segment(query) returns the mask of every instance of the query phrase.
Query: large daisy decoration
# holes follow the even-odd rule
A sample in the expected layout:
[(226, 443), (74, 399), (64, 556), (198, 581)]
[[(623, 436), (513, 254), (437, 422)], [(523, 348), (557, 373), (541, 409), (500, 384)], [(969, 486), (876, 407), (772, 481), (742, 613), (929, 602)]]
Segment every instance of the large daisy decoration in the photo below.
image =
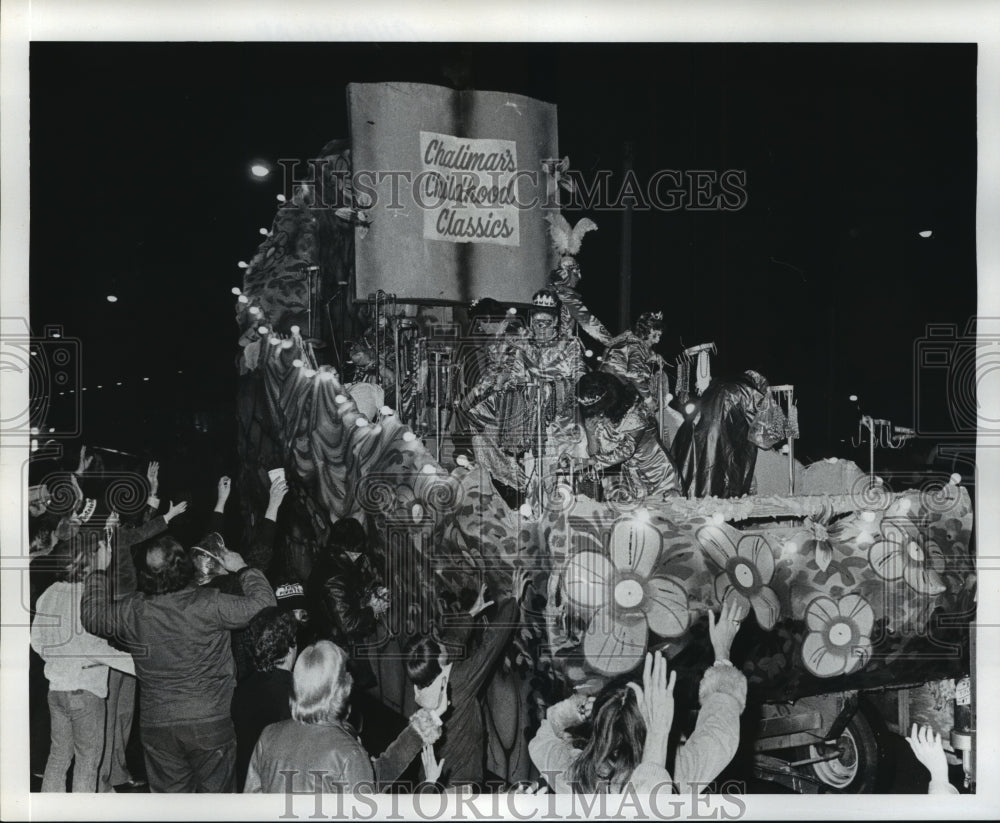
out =
[(947, 589), (939, 574), (945, 567), (944, 555), (937, 543), (923, 535), (911, 519), (904, 517), (883, 520), (881, 529), (882, 539), (874, 543), (869, 550), (869, 562), (874, 571), (882, 578), (889, 581), (902, 580), (912, 589), (921, 594), (936, 595)]
[(715, 581), (715, 593), (721, 604), (733, 602), (738, 606), (737, 618), (742, 620), (752, 609), (760, 627), (770, 631), (774, 626), (780, 613), (780, 603), (770, 584), (775, 572), (775, 559), (769, 543), (763, 536), (746, 534), (736, 540), (728, 531), (719, 526), (708, 525), (698, 529), (697, 538), (706, 554), (721, 570)]
[(806, 609), (805, 620), (808, 631), (802, 646), (802, 657), (805, 668), (818, 677), (832, 677), (849, 674), (864, 666), (872, 655), (872, 645), (870, 636), (874, 623), (874, 610), (865, 598), (857, 594), (848, 594), (835, 601), (827, 596), (820, 596), (811, 601)]
[(668, 638), (677, 637), (687, 629), (690, 621), (687, 592), (681, 583), (673, 577), (654, 575), (662, 544), (661, 535), (655, 527), (636, 518), (623, 518), (613, 526), (608, 555), (597, 551), (580, 551), (568, 560), (564, 572), (564, 585), (567, 598), (572, 605), (589, 615), (589, 624), (583, 640), (584, 657), (591, 667), (602, 674), (613, 676), (632, 670), (642, 661), (646, 650), (649, 632)]

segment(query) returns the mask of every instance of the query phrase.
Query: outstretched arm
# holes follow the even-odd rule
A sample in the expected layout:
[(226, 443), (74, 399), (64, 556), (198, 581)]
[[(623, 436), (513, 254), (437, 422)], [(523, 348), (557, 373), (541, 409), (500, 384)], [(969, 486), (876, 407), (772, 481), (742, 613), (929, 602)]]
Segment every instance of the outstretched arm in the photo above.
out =
[(699, 688), (701, 706), (695, 728), (687, 742), (678, 749), (675, 762), (674, 777), (679, 792), (697, 794), (705, 790), (707, 784), (714, 780), (734, 757), (739, 743), (740, 717), (746, 702), (747, 680), (729, 661), (729, 653), (733, 639), (739, 630), (738, 609), (735, 604), (724, 605), (717, 622), (712, 611), (708, 615), (710, 636), (716, 659), (715, 664), (706, 671)]

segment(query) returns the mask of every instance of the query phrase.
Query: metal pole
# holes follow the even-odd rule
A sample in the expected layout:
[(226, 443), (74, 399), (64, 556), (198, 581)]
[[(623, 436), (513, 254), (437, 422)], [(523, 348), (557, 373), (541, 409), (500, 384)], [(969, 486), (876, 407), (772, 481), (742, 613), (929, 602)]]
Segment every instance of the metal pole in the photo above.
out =
[(789, 449), (789, 494), (794, 496), (795, 492), (794, 461), (794, 438), (789, 437), (788, 441)]
[(657, 418), (658, 430), (661, 443), (665, 443), (665, 412), (664, 407), (666, 403), (666, 393), (665, 388), (666, 380), (664, 372), (664, 364), (662, 359), (659, 364), (659, 372), (658, 395)]
[(874, 465), (875, 447), (875, 432), (874, 421), (870, 416), (867, 419), (870, 437), (870, 467), (869, 471), (870, 477), (870, 489), (873, 489), (875, 485), (875, 469)]
[(540, 379), (537, 384), (536, 402), (537, 410), (537, 429), (536, 466), (536, 473), (538, 480), (538, 512), (540, 516), (544, 506), (543, 459), (543, 405), (544, 383)]
[(394, 404), (397, 412), (402, 420), (401, 384), (400, 365), (400, 343), (399, 320), (394, 317), (393, 324), (394, 350)]
[(440, 465), (441, 459), (441, 418), (440, 395), (440, 351), (435, 350), (434, 355), (435, 368), (434, 373), (435, 399), (435, 424), (436, 446), (436, 455), (437, 461)]
[[(632, 252), (632, 216), (633, 204), (632, 199), (628, 198), (622, 213), (622, 233), (620, 255), (620, 286), (619, 327), (623, 332), (631, 327), (631, 274)], [(626, 141), (623, 145), (623, 175), (630, 176), (633, 169), (633, 158), (634, 146), (631, 141)]]

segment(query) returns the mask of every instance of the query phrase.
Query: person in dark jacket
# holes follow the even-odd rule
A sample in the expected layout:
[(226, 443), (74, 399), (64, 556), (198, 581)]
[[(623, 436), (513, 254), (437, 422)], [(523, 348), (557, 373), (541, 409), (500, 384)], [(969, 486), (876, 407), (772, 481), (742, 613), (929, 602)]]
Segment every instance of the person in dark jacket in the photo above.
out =
[(242, 792), (251, 755), (261, 733), (266, 726), (291, 717), (289, 701), (292, 695), (292, 669), (297, 658), (296, 635), (297, 623), (292, 614), (278, 607), (265, 609), (250, 622), (244, 634), (252, 648), (255, 671), (237, 685), (233, 698), (232, 713), (237, 739), (237, 786)]
[[(190, 553), (195, 572), (194, 584), (213, 588), (225, 594), (234, 595), (244, 594), (239, 576), (228, 573), (224, 561), (224, 555), (229, 551), (224, 538), (224, 511), (231, 489), (230, 477), (223, 476), (218, 482), (218, 493), (216, 506), (210, 518), (208, 533), (192, 547)], [(259, 561), (263, 558), (269, 558), (272, 553), (278, 512), (288, 489), (287, 483), (282, 476), (273, 480), (270, 490), (268, 506), (263, 519), (254, 535), (248, 556)], [(235, 630), (232, 634), (232, 645), (236, 666), (236, 675), (238, 682), (254, 672), (251, 645), (245, 641), (242, 630)], [(255, 568), (265, 568), (262, 564)]]
[(143, 553), (139, 581), (140, 591), (115, 601), (107, 574), (99, 568), (86, 578), (81, 606), (82, 626), (95, 635), (114, 638), (134, 656), (140, 688), (141, 731), (150, 790), (154, 792), (231, 792), (235, 790), (235, 733), (230, 713), (235, 681), (235, 668), (231, 649), (230, 630), (245, 627), (260, 610), (276, 604), (273, 592), (262, 572), (248, 567), (240, 555), (228, 551), (223, 558), (227, 571), (240, 577), (243, 595), (228, 595), (207, 587), (190, 586), (195, 572), (188, 552), (172, 537), (160, 537)]
[(469, 620), (448, 636), (448, 644), (430, 635), (419, 635), (410, 640), (405, 649), (407, 671), (414, 685), (416, 704), (424, 708), (438, 705), (444, 695), (450, 708), (443, 718), (442, 738), (437, 748), (438, 757), (444, 764), (444, 781), (449, 787), (466, 786), (482, 787), (485, 782), (485, 733), (480, 694), (493, 673), (520, 622), (519, 606), (529, 580), (526, 570), (520, 567), (513, 574), (512, 595), (499, 606), (494, 621), (484, 628), (479, 644), (469, 649), (468, 642), (474, 618), (493, 602), (484, 602), (485, 584), (468, 614)]
[(375, 633), (378, 618), (388, 610), (388, 594), (375, 570), (367, 553), (367, 538), (362, 524), (354, 518), (343, 518), (333, 524), (328, 536), (325, 553), (319, 558), (307, 582), (306, 591), (309, 602), (310, 621), (316, 637), (330, 640), (349, 652), (351, 672), (358, 690), (374, 686), (375, 678), (371, 666), (361, 653), (360, 647)]
[(735, 379), (714, 381), (699, 399), (697, 412), (680, 426), (672, 445), (673, 455), (681, 473), (684, 493), (691, 497), (713, 496), (723, 498), (739, 497), (750, 493), (758, 448), (771, 448), (782, 436), (755, 423), (775, 408), (766, 379), (757, 372), (748, 370)]

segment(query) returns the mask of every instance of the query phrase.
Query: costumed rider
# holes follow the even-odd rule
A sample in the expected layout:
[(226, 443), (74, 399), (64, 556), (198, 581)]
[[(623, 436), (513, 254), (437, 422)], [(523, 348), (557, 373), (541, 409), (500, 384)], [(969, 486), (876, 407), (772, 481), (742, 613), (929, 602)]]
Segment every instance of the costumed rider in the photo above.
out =
[[(660, 342), (664, 329), (663, 312), (643, 312), (630, 329), (615, 337), (584, 303), (576, 288), (582, 276), (579, 264), (570, 254), (563, 254), (559, 266), (550, 276), (550, 287), (558, 296), (562, 305), (564, 323), (575, 321), (589, 335), (606, 347), (600, 370), (613, 374), (635, 387), (650, 413), (657, 414), (661, 408), (660, 434), (668, 444), (683, 421), (683, 416), (667, 406), (669, 383), (664, 360), (652, 348)], [(552, 238), (562, 237), (569, 227), (564, 218), (550, 219)], [(571, 234), (575, 236), (581, 229), (585, 231), (595, 227), (585, 219), (579, 222)], [(557, 247), (579, 248), (571, 243), (560, 244), (556, 239)]]
[[(527, 329), (515, 327), (515, 314), (510, 313), (497, 334), (498, 341), (490, 348), (490, 365), (460, 406), (470, 427), (478, 431), (472, 438), (476, 459), (490, 474), (494, 481), (513, 490), (515, 499), (529, 490), (529, 481), (539, 467), (544, 477), (545, 469), (534, 465), (540, 451), (545, 451), (546, 461), (557, 461), (564, 450), (577, 440), (575, 417), (575, 384), (585, 370), (581, 342), (560, 323), (560, 303), (552, 290), (542, 289), (533, 294)], [(544, 443), (538, 444), (539, 404), (542, 416), (541, 427)]]
[(636, 389), (608, 372), (596, 372), (582, 376), (577, 385), (577, 397), (587, 441), (589, 467), (605, 469), (620, 465), (623, 487), (631, 500), (641, 500), (679, 495), (681, 491), (680, 475), (669, 454), (658, 438), (655, 419), (651, 416)]
[(715, 496), (722, 498), (740, 497), (750, 493), (758, 449), (768, 449), (784, 438), (785, 422), (783, 413), (772, 397), (767, 380), (756, 371), (748, 370), (735, 379), (713, 381), (698, 401), (699, 410), (679, 428), (672, 447), (673, 456), (681, 471), (684, 493), (691, 497)]

